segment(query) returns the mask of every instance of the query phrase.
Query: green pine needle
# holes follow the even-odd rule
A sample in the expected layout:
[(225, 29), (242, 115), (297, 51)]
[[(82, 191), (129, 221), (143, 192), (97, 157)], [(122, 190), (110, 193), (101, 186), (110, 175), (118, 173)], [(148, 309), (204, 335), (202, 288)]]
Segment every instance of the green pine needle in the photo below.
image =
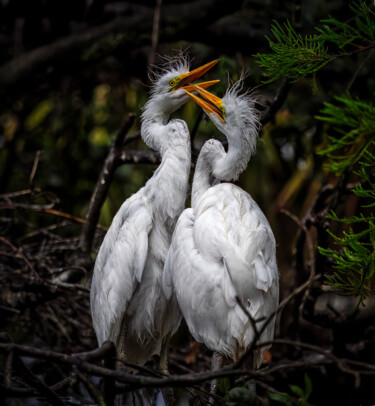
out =
[[(363, 51), (375, 47), (375, 12), (362, 0), (353, 2), (350, 7), (356, 17), (349, 23), (340, 21), (332, 17), (321, 21), (322, 27), (315, 27), (317, 34), (303, 36), (297, 33), (289, 21), (285, 21), (282, 25), (274, 20), (271, 30), (274, 38), (266, 37), (273, 53), (265, 54), (258, 53), (254, 56), (259, 66), (264, 69), (265, 83), (269, 83), (286, 76), (292, 83), (309, 76), (313, 79), (313, 85), (316, 86), (316, 73), (332, 61), (341, 56), (350, 55), (354, 52)], [(328, 52), (331, 46), (332, 51)]]

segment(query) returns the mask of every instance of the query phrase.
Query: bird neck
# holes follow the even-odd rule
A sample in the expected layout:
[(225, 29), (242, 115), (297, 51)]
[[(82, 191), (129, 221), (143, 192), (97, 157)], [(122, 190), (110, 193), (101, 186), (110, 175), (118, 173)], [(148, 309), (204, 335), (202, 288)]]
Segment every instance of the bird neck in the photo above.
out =
[(231, 131), (224, 132), (228, 140), (228, 152), (225, 151), (221, 143), (210, 140), (203, 146), (199, 155), (193, 179), (192, 196), (192, 207), (195, 208), (198, 201), (207, 189), (221, 181), (231, 181), (238, 178), (239, 174), (244, 170), (253, 152), (255, 151), (258, 133), (257, 123), (254, 120), (254, 125), (248, 125), (244, 127), (231, 126)]
[(150, 180), (146, 183), (145, 191), (149, 201), (151, 202), (156, 212), (161, 216), (162, 220), (168, 221), (168, 218), (172, 225), (176, 222), (178, 217), (185, 207), (185, 203), (187, 191), (190, 170), (191, 154), (190, 139), (188, 137), (174, 140), (165, 150), (162, 155), (162, 159), (161, 163)]
[(228, 151), (221, 157), (213, 161), (212, 173), (214, 177), (222, 181), (229, 181), (236, 180), (247, 165), (251, 156), (255, 150), (257, 140), (258, 132), (257, 128), (254, 125), (255, 128), (249, 127), (245, 129), (239, 128), (235, 128), (230, 133), (228, 132), (225, 134), (228, 140)]
[(178, 106), (174, 108), (163, 103), (163, 99), (154, 95), (147, 101), (144, 107), (141, 119), (141, 136), (148, 147), (161, 153), (161, 155), (166, 148), (167, 141), (163, 134), (165, 127), (168, 123), (169, 117)]
[(193, 209), (195, 210), (202, 195), (211, 187), (216, 183), (219, 181), (212, 175), (213, 169), (214, 161), (218, 159), (222, 159), (225, 153), (223, 148), (217, 151), (217, 155), (213, 157), (207, 154), (206, 155), (205, 146), (203, 146), (199, 155), (194, 174), (192, 188), (192, 193), (191, 204)]

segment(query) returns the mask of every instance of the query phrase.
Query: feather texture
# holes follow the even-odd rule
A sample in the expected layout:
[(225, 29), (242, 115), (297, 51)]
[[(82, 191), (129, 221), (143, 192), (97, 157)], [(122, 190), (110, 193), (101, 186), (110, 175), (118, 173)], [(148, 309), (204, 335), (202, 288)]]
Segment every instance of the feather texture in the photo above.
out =
[[(169, 79), (175, 75), (188, 72), (187, 60), (184, 58), (155, 79), (150, 98), (143, 111), (141, 134), (145, 142), (151, 147), (159, 151), (162, 157), (161, 163), (151, 178), (142, 189), (125, 201), (117, 213), (103, 241), (96, 260), (92, 282), (90, 296), (92, 318), (99, 345), (106, 340), (111, 340), (120, 348), (125, 346), (127, 361), (143, 365), (154, 353), (159, 353), (163, 341), (168, 334), (174, 333), (180, 324), (181, 316), (175, 299), (167, 300), (162, 289), (162, 274), (174, 227), (179, 216), (184, 209), (190, 168), (190, 136), (186, 123), (181, 120), (172, 120), (168, 122), (169, 115), (189, 99), (183, 91), (170, 92)], [(121, 342), (122, 336), (120, 332), (125, 327), (125, 343)]]
[[(166, 262), (163, 280), (164, 291), (168, 297), (175, 295), (185, 319), (193, 336), (197, 341), (205, 343), (209, 348), (235, 358), (239, 348), (246, 349), (254, 338), (254, 332), (248, 317), (237, 303), (236, 296), (240, 297), (254, 319), (266, 319), (276, 310), (278, 303), (278, 272), (275, 257), (275, 241), (267, 220), (252, 198), (246, 192), (231, 184), (219, 184), (208, 189), (198, 200), (194, 209), (185, 210), (178, 221)], [(267, 341), (273, 337), (274, 323), (270, 323), (260, 338), (260, 341)], [(257, 365), (262, 361), (265, 348), (258, 354)], [(262, 325), (261, 321), (257, 326), (259, 330)]]
[[(213, 139), (206, 142), (200, 151), (193, 180), (192, 208), (185, 210), (178, 220), (165, 265), (163, 277), (163, 288), (167, 297), (176, 298), (191, 333), (196, 340), (205, 344), (208, 348), (236, 359), (256, 339), (260, 342), (273, 340), (274, 324), (279, 297), (278, 271), (276, 261), (276, 244), (271, 228), (265, 216), (251, 196), (233, 184), (217, 182), (236, 179), (247, 163), (255, 149), (259, 127), (257, 116), (253, 107), (254, 101), (249, 94), (239, 95), (240, 83), (227, 92), (222, 101), (226, 114), (225, 123), (214, 113), (208, 114), (218, 129), (228, 137), (228, 152), (226, 153), (221, 143)], [(254, 352), (254, 366), (260, 367), (266, 347), (262, 347)], [(257, 331), (263, 332), (257, 337), (251, 320), (256, 322)], [(251, 317), (241, 308), (237, 300), (241, 300)]]

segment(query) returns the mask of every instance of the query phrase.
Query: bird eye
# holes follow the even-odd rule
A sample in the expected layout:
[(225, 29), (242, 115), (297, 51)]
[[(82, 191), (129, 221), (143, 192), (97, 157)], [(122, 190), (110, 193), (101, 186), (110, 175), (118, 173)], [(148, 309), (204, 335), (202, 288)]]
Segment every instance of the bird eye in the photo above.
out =
[(175, 79), (173, 79), (169, 81), (169, 85), (172, 87), (174, 87), (176, 83)]

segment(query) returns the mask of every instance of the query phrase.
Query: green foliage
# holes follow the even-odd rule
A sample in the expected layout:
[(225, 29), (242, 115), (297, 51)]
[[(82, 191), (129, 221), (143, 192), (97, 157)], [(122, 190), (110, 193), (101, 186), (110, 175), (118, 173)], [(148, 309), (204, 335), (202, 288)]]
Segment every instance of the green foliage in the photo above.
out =
[(349, 168), (354, 166), (359, 160), (364, 159), (363, 165), (369, 165), (365, 163), (370, 156), (371, 160), (371, 153), (375, 148), (375, 140), (374, 136), (375, 130), (375, 108), (372, 104), (354, 99), (349, 95), (342, 97), (334, 97), (340, 104), (324, 103), (324, 107), (318, 119), (332, 125), (333, 129), (333, 135), (327, 135), (328, 145), (318, 153), (324, 155), (329, 159), (326, 168), (333, 173), (340, 174)]
[[(351, 9), (356, 17), (349, 22), (341, 22), (332, 17), (321, 21), (324, 26), (316, 28), (317, 34), (303, 36), (297, 33), (289, 21), (281, 25), (275, 21), (271, 28), (274, 40), (266, 37), (273, 52), (272, 54), (259, 54), (255, 55), (258, 64), (265, 69), (264, 75), (268, 78), (265, 83), (274, 81), (281, 77), (286, 76), (293, 82), (305, 77), (312, 75), (315, 84), (315, 76), (316, 72), (338, 57), (369, 49), (375, 46), (375, 14), (364, 1), (352, 2)], [(340, 52), (333, 52), (338, 48)]]
[[(343, 246), (339, 252), (331, 248), (327, 249), (319, 248), (320, 253), (328, 257), (332, 258), (334, 264), (333, 266), (336, 270), (333, 276), (326, 276), (326, 284), (333, 286), (338, 293), (345, 295), (354, 295), (359, 296), (359, 300), (358, 304), (363, 303), (364, 300), (373, 290), (371, 286), (375, 270), (375, 225), (373, 221), (366, 221), (367, 227), (364, 232), (356, 233), (350, 227), (349, 232), (344, 232), (342, 238), (330, 233), (336, 244)], [(329, 218), (338, 221), (343, 221), (343, 219), (339, 219), (333, 212)]]
[[(375, 206), (374, 174), (375, 160), (375, 108), (371, 103), (353, 98), (349, 93), (341, 97), (335, 97), (333, 102), (326, 102), (317, 119), (329, 125), (324, 144), (318, 153), (326, 158), (325, 169), (341, 177), (344, 184), (353, 172), (360, 184), (352, 191), (360, 200), (361, 207), (359, 215), (348, 219), (341, 219), (333, 210), (328, 216), (329, 220), (345, 224), (344, 230), (338, 235), (329, 230), (336, 248), (319, 247), (320, 253), (330, 259), (334, 272), (325, 281), (339, 293), (347, 295), (358, 295), (360, 305), (373, 290), (374, 270), (374, 233), (374, 216), (367, 216), (366, 211)], [(289, 21), (281, 25), (275, 21), (271, 29), (274, 39), (267, 38), (272, 54), (256, 54), (257, 63), (265, 70), (264, 75), (269, 83), (285, 75), (292, 82), (311, 75), (315, 84), (315, 74), (329, 63), (339, 57), (351, 55), (375, 47), (375, 13), (365, 1), (358, 0), (349, 5), (354, 17), (343, 22), (331, 17), (321, 21), (322, 27), (315, 27), (315, 35), (302, 35), (297, 33)]]
[(355, 16), (352, 24), (341, 22), (332, 17), (320, 21), (324, 24), (322, 28), (316, 28), (320, 35), (320, 40), (335, 43), (340, 49), (344, 49), (347, 45), (354, 44), (355, 41), (362, 41), (364, 46), (372, 44), (375, 39), (375, 23), (374, 19), (375, 15), (374, 11), (363, 1), (352, 2), (350, 8)]
[(295, 82), (308, 75), (313, 74), (330, 62), (333, 58), (329, 56), (323, 42), (319, 42), (316, 35), (302, 37), (302, 35), (296, 33), (289, 20), (282, 26), (275, 21), (271, 29), (276, 41), (274, 41), (267, 37), (270, 47), (274, 52), (274, 54), (258, 54), (255, 56), (258, 60), (258, 64), (265, 69), (264, 75), (269, 78), (266, 82), (271, 82), (286, 75), (291, 81)]
[(27, 118), (26, 117), (25, 124), (25, 128), (27, 131), (31, 131), (35, 129), (42, 124), (46, 117), (50, 114), (54, 107), (54, 104), (52, 99), (45, 99), (38, 104)]
[(306, 373), (304, 376), (305, 385), (304, 389), (296, 385), (289, 385), (290, 390), (295, 394), (293, 395), (286, 393), (274, 393), (268, 392), (268, 397), (272, 400), (283, 404), (289, 406), (297, 405), (302, 406), (309, 406), (311, 405), (308, 400), (312, 392), (312, 383), (310, 379)]
[(226, 397), (226, 401), (225, 406), (259, 406), (261, 403), (257, 397), (255, 392), (245, 387), (236, 387), (229, 391)]
[(349, 94), (344, 97), (335, 97), (338, 104), (326, 103), (318, 119), (331, 124), (334, 135), (327, 136), (328, 146), (319, 152), (328, 158), (326, 169), (337, 174), (352, 171), (355, 167), (354, 173), (361, 182), (353, 189), (353, 193), (360, 198), (362, 210), (359, 215), (348, 219), (339, 218), (335, 212), (328, 213), (328, 219), (346, 224), (348, 231), (343, 231), (342, 236), (336, 235), (329, 231), (334, 243), (340, 250), (319, 247), (319, 252), (331, 260), (334, 271), (333, 276), (326, 276), (326, 283), (334, 288), (338, 293), (346, 295), (355, 295), (359, 297), (358, 304), (361, 304), (368, 295), (373, 292), (372, 283), (375, 270), (375, 216), (365, 214), (364, 210), (375, 206), (375, 175), (373, 169), (375, 165), (375, 109), (372, 104), (353, 99)]
[[(349, 219), (345, 218), (339, 218), (333, 210), (327, 217), (331, 220), (343, 223), (349, 226), (349, 231), (344, 231), (341, 237), (329, 232), (335, 244), (342, 249), (339, 251), (331, 248), (325, 249), (319, 246), (319, 252), (323, 255), (329, 257), (333, 261), (334, 275), (326, 277), (326, 283), (334, 288), (338, 293), (346, 295), (355, 295), (359, 297), (358, 305), (360, 305), (369, 294), (373, 293), (373, 284), (375, 269), (375, 218), (374, 214), (366, 215), (362, 212), (360, 214)], [(353, 190), (353, 193), (360, 198), (362, 202), (367, 202), (361, 205), (363, 210), (374, 207), (375, 205), (375, 173), (372, 171), (375, 166), (375, 155), (367, 149), (362, 156), (363, 160), (359, 162), (360, 169), (354, 173), (361, 178), (363, 183), (358, 184)], [(354, 225), (358, 230), (356, 233), (353, 229)]]

